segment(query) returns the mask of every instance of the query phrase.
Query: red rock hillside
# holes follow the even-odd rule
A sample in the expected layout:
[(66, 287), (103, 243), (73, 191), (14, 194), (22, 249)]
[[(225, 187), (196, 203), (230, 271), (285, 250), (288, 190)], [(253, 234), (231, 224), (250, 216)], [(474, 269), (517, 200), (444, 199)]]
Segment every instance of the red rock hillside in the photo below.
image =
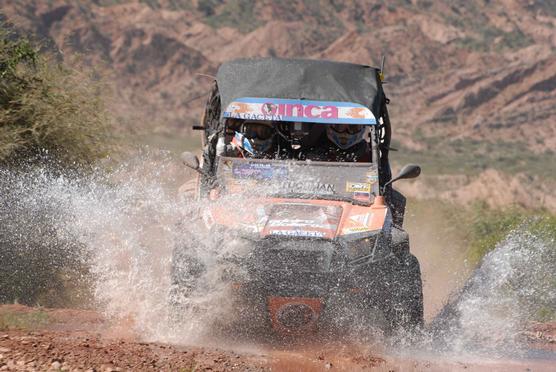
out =
[[(64, 56), (79, 52), (87, 63), (107, 67), (115, 92), (112, 105), (124, 126), (142, 132), (156, 132), (187, 137), (200, 115), (211, 79), (197, 74), (213, 75), (221, 62), (238, 57), (267, 56), (320, 58), (377, 65), (382, 55), (386, 55), (386, 88), (392, 102), (390, 106), (400, 162), (407, 158), (421, 160), (429, 174), (453, 174), (485, 178), (522, 177), (532, 185), (539, 180), (552, 184), (556, 176), (556, 53), (556, 3), (542, 0), (466, 0), (446, 1), (296, 0), (292, 1), (204, 0), (147, 0), (139, 2), (111, 0), (59, 1), (17, 0), (2, 3), (0, 10), (6, 21), (19, 29), (34, 33), (45, 39)], [(495, 177), (484, 172), (489, 168), (495, 169)], [(542, 198), (535, 202), (538, 207), (548, 202)], [(548, 196), (555, 200), (554, 192), (548, 191)]]

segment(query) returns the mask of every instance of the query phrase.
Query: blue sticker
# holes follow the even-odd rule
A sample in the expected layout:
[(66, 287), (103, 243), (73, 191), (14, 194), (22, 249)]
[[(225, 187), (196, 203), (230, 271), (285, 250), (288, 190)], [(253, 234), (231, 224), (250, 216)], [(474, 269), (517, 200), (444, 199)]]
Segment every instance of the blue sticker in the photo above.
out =
[(282, 179), (288, 177), (288, 170), (286, 166), (284, 166), (266, 163), (232, 163), (232, 174), (234, 178), (241, 179), (254, 179), (261, 180)]

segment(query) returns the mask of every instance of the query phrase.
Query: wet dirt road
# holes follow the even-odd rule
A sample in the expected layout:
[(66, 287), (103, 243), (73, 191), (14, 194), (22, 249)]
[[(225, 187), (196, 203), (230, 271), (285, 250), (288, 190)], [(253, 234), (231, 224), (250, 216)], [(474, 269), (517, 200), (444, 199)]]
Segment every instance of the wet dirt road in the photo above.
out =
[[(94, 311), (33, 309), (18, 305), (2, 305), (0, 312), (0, 370), (17, 371), (43, 371), (47, 370), (80, 371), (250, 371), (354, 371), (362, 370), (387, 371), (554, 371), (556, 366), (554, 359), (498, 360), (464, 357), (443, 357), (427, 355), (412, 355), (400, 356), (395, 353), (387, 352), (380, 346), (367, 346), (332, 343), (325, 345), (303, 345), (273, 347), (256, 345), (191, 346), (144, 342), (129, 330), (129, 323), (111, 324)], [(538, 325), (525, 335), (539, 349), (556, 351), (556, 324)]]

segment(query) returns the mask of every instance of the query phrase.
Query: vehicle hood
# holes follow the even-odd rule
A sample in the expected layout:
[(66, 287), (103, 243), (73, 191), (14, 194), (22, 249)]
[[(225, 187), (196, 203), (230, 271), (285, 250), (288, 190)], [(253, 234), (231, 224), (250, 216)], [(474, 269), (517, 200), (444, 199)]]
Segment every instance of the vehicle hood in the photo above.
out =
[(382, 205), (378, 206), (361, 206), (339, 201), (294, 199), (245, 199), (238, 203), (228, 203), (221, 201), (211, 203), (203, 212), (203, 219), (207, 227), (220, 226), (245, 232), (263, 238), (269, 236), (281, 236), (332, 239), (339, 238), (353, 238), (386, 228), (391, 224), (391, 218), (388, 208)]

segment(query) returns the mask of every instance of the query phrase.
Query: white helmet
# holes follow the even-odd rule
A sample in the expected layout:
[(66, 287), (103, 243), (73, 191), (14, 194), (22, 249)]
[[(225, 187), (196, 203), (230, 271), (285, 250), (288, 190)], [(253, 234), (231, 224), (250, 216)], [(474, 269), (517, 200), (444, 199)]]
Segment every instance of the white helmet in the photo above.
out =
[(339, 124), (327, 125), (327, 137), (337, 146), (341, 149), (345, 150), (363, 141), (364, 139), (365, 133), (367, 133), (366, 126), (360, 125)]

